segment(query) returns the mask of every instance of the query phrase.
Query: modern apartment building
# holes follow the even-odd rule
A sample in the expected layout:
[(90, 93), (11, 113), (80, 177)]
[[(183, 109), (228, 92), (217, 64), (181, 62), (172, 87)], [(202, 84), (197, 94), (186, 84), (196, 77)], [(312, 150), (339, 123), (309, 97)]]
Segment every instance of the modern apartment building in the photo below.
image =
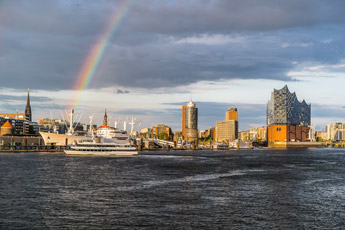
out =
[(156, 126), (152, 127), (152, 135), (155, 137), (160, 138), (160, 137), (162, 133), (166, 133), (168, 138), (172, 136), (172, 131), (170, 127), (163, 124), (159, 124)]
[(345, 123), (337, 122), (339, 123), (332, 123), (326, 126), (327, 140), (331, 140), (340, 141), (345, 140)]
[(206, 139), (214, 140), (215, 139), (216, 131), (215, 133), (216, 127), (210, 127), (210, 128), (203, 131), (199, 132), (199, 138)]

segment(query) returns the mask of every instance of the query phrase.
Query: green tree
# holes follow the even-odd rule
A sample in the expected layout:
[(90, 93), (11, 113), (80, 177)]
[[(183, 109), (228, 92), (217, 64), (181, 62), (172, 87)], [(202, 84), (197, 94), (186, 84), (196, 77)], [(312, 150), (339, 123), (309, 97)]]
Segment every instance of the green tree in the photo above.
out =
[(164, 132), (162, 132), (159, 137), (159, 139), (164, 140), (168, 140), (169, 138), (168, 134)]

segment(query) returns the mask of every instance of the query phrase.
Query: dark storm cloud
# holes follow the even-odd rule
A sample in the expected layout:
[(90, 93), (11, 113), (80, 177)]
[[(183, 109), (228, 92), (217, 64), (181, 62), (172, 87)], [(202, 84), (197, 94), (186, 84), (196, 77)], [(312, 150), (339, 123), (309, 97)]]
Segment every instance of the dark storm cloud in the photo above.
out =
[[(126, 88), (143, 88), (150, 89), (162, 87), (172, 87), (191, 84), (202, 80), (215, 81), (222, 79), (271, 79), (285, 81), (295, 81), (286, 73), (296, 68), (291, 62), (337, 63), (344, 55), (339, 47), (343, 47), (345, 1), (293, 0), (289, 1), (267, 0), (258, 1), (250, 0), (237, 1), (221, 0), (186, 0), (167, 1), (141, 0), (134, 2), (120, 28), (111, 39), (104, 56), (90, 86), (92, 88), (118, 86)], [(72, 89), (85, 58), (120, 1), (113, 0), (83, 1), (72, 0), (48, 1), (44, 0), (20, 1), (2, 0), (0, 4), (0, 76), (2, 80), (2, 87), (23, 89), (27, 88), (55, 90)], [(332, 42), (322, 42), (330, 38)]]
[(285, 28), (299, 27), (315, 25), (322, 23), (331, 23), (344, 19), (345, 7), (345, 2), (340, 0), (333, 1), (311, 0), (299, 1), (301, 0), (260, 0), (262, 1), (250, 0), (233, 1), (229, 0), (207, 0), (203, 1), (197, 0), (187, 1), (183, 0), (171, 1), (159, 1), (146, 0), (137, 2), (132, 11), (131, 17), (129, 20), (132, 26), (129, 29), (133, 28), (140, 31), (171, 34), (180, 33), (226, 33), (236, 31), (251, 30), (273, 30)]

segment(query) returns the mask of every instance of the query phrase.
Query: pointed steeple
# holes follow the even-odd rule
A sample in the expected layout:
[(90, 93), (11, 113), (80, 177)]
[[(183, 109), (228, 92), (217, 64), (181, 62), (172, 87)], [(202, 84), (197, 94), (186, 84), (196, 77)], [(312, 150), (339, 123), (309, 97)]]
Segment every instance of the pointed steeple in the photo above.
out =
[(32, 115), (31, 111), (30, 100), (29, 90), (28, 88), (27, 102), (25, 110), (25, 119), (29, 121), (32, 121)]
[(105, 108), (104, 120), (103, 122), (103, 126), (107, 126), (107, 112)]

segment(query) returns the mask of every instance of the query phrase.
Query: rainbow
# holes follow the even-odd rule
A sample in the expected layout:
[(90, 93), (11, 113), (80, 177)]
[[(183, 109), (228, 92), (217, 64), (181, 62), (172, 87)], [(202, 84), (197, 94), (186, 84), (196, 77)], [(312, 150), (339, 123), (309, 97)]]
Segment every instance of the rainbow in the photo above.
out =
[(119, 6), (117, 6), (115, 11), (110, 20), (105, 27), (103, 31), (100, 35), (98, 39), (92, 46), (80, 70), (73, 88), (76, 92), (76, 95), (73, 100), (71, 105), (75, 110), (80, 103), (82, 98), (82, 94), (84, 90), (88, 89), (89, 86), (102, 59), (106, 50), (107, 45), (109, 41), (113, 35), (120, 27), (121, 23), (127, 14), (133, 0), (123, 0)]

